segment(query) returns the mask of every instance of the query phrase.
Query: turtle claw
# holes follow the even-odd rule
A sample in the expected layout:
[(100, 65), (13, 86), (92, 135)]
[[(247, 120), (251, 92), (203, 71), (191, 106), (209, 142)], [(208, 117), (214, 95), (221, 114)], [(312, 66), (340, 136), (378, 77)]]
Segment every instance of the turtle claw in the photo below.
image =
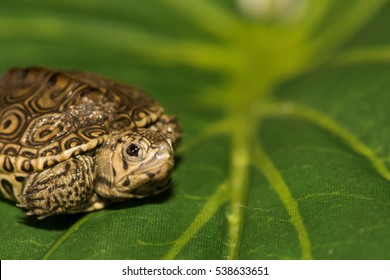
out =
[(28, 216), (37, 216), (35, 217), (39, 220), (41, 220), (51, 215), (49, 214), (40, 214), (33, 210), (31, 210), (24, 213)]
[(29, 211), (25, 213), (27, 214), (25, 215), (32, 216), (36, 215), (36, 218), (39, 220), (41, 220), (47, 217), (51, 216), (51, 214), (38, 214), (32, 210)]
[(28, 204), (26, 203), (20, 203), (15, 205), (18, 207), (21, 208), (27, 208), (28, 206)]
[(31, 216), (35, 215), (34, 212), (30, 210), (31, 211), (26, 212), (25, 214), (29, 216)]
[[(49, 215), (42, 215), (43, 210), (33, 209), (34, 206), (30, 203), (19, 203), (15, 205), (18, 206), (16, 207), (22, 208), (28, 211), (24, 213), (27, 214), (25, 215), (32, 216), (37, 215), (38, 220), (39, 219), (42, 219), (48, 216)], [(39, 213), (40, 212), (42, 213)]]
[(48, 216), (46, 211), (37, 205), (34, 204), (34, 201), (30, 201), (28, 202), (16, 204), (16, 206), (26, 210), (28, 212), (25, 212), (26, 215), (31, 216), (36, 215), (39, 220)]

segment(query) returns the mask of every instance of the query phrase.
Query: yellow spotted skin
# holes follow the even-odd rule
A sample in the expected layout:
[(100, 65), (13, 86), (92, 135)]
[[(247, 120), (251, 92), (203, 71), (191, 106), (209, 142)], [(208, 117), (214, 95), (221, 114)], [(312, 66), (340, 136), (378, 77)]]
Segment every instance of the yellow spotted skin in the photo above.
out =
[(174, 117), (165, 115), (161, 106), (141, 91), (132, 87), (95, 74), (83, 72), (66, 72), (37, 67), (11, 69), (0, 78), (0, 190), (3, 197), (17, 202), (21, 202), (22, 187), (26, 177), (30, 174), (43, 171), (78, 155), (88, 153), (93, 155), (94, 151), (108, 138), (121, 133), (139, 128), (146, 128), (163, 133), (175, 142), (180, 137), (179, 126)]

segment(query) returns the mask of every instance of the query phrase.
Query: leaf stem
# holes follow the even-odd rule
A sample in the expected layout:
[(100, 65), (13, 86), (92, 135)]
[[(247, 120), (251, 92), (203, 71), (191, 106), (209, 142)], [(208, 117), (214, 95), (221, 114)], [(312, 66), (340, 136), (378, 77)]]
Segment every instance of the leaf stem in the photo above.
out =
[(227, 218), (228, 218), (229, 227), (227, 259), (237, 259), (241, 233), (243, 225), (245, 207), (248, 189), (248, 180), (250, 168), (252, 140), (253, 138), (252, 132), (256, 126), (253, 122), (237, 117), (233, 122), (237, 122), (236, 128), (232, 132), (232, 141), (231, 170), (230, 172), (231, 176), (229, 182), (230, 204), (230, 212)]

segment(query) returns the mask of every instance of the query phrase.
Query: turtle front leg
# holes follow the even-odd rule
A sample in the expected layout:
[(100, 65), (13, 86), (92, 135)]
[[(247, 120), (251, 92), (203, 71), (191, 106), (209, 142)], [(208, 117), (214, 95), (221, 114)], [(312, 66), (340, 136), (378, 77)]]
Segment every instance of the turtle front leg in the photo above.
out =
[(94, 194), (94, 190), (93, 186), (95, 174), (94, 173), (94, 161), (92, 157), (84, 155), (69, 159), (41, 172), (31, 174), (25, 180), (20, 198), (21, 203), (17, 205), (28, 210), (27, 215), (37, 215), (39, 220), (55, 214), (64, 213), (79, 212), (85, 210), (91, 205)]

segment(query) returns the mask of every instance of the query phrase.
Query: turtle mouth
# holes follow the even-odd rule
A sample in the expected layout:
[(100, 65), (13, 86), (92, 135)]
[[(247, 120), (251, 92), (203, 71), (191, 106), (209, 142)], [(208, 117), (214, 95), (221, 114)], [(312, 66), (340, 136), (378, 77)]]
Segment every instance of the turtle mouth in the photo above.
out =
[(120, 179), (118, 183), (120, 187), (116, 190), (121, 193), (131, 194), (131, 197), (136, 197), (140, 198), (155, 195), (169, 188), (171, 180), (171, 176), (170, 175), (173, 168), (173, 156), (167, 161), (161, 162), (157, 165), (158, 164), (153, 163), (153, 168), (149, 166), (141, 172), (132, 176), (126, 176)]

